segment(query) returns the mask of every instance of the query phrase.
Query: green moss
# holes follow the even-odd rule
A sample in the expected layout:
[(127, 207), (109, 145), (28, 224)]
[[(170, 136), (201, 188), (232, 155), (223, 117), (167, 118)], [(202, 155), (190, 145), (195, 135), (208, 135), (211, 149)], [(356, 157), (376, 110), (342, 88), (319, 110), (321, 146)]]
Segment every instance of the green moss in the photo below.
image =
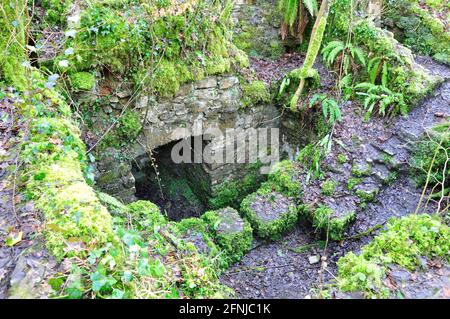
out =
[(347, 254), (338, 261), (338, 284), (340, 289), (344, 291), (363, 291), (367, 297), (388, 297), (389, 293), (386, 287), (383, 287), (382, 282), (389, 264), (394, 263), (411, 270), (417, 268), (420, 264), (420, 257), (441, 257), (448, 261), (449, 257), (448, 252), (450, 248), (450, 228), (442, 223), (439, 216), (423, 215), (412, 215), (398, 219), (392, 219), (388, 222), (386, 230), (382, 231), (371, 243), (363, 247), (359, 256), (355, 256), (352, 252)]
[(356, 186), (362, 182), (362, 179), (360, 178), (349, 178), (348, 181), (347, 187), (349, 191), (352, 191), (355, 187)]
[(174, 95), (178, 91), (180, 87), (179, 74), (177, 71), (176, 65), (174, 63), (167, 61), (162, 61), (158, 66), (156, 70), (155, 70), (153, 82), (154, 84), (154, 89), (160, 96), (165, 97), (169, 97)]
[(257, 81), (256, 80), (242, 86), (243, 94), (242, 100), (244, 107), (255, 105), (262, 103), (268, 103), (270, 100), (270, 94), (265, 83), (262, 81)]
[(370, 202), (374, 200), (380, 189), (376, 188), (375, 189), (370, 191), (359, 189), (356, 190), (356, 195), (364, 202)]
[(161, 227), (167, 223), (166, 218), (162, 215), (158, 206), (153, 203), (149, 201), (140, 200), (135, 202), (131, 203), (126, 206), (129, 212), (131, 218), (131, 222), (139, 226), (140, 229), (145, 229), (150, 230), (155, 227)]
[(371, 174), (372, 170), (372, 166), (369, 164), (365, 164), (365, 167), (361, 168), (360, 166), (355, 163), (352, 166), (351, 172), (355, 177), (359, 177), (368, 176)]
[[(146, 3), (137, 3), (133, 6), (126, 6), (113, 2), (95, 2), (81, 13), (81, 24), (74, 37), (69, 37), (65, 47), (73, 50), (74, 54), (58, 56), (54, 61), (55, 68), (62, 59), (69, 61), (68, 71), (72, 73), (83, 71), (102, 71), (106, 69), (113, 74), (131, 78), (138, 89), (144, 86), (151, 87), (155, 94), (162, 97), (171, 97), (177, 92), (181, 84), (189, 81), (198, 80), (209, 74), (219, 74), (229, 72), (233, 66), (248, 67), (248, 59), (244, 53), (232, 44), (228, 30), (228, 22), (223, 21), (228, 15), (221, 15), (222, 7), (221, 3), (201, 2), (196, 3), (182, 14), (167, 14), (160, 18), (155, 18), (156, 14), (154, 6)], [(176, 4), (170, 4), (165, 10), (170, 13)], [(221, 19), (216, 19), (220, 14)]]
[(88, 72), (77, 72), (75, 73), (70, 75), (69, 77), (72, 89), (75, 91), (84, 90), (84, 91), (88, 91), (93, 89), (96, 83), (96, 80), (94, 75)]
[(322, 183), (322, 194), (326, 195), (327, 196), (332, 196), (335, 190), (336, 184), (333, 180), (327, 180)]
[(13, 85), (18, 89), (24, 89), (27, 82), (26, 79), (26, 70), (23, 63), (27, 61), (27, 56), (24, 48), (26, 44), (26, 37), (25, 16), (22, 12), (26, 11), (25, 4), (23, 1), (16, 0), (10, 1), (3, 0), (1, 4), (3, 9), (0, 14), (0, 82), (4, 82), (9, 85)]
[[(425, 54), (433, 56), (440, 61), (446, 63), (450, 63), (450, 32), (446, 30), (444, 24), (427, 9), (420, 6), (417, 1), (405, 0), (399, 1), (388, 1), (389, 8), (387, 17), (395, 21), (396, 27), (402, 32), (401, 36), (403, 43), (411, 48), (415, 51)], [(431, 6), (434, 10), (441, 10), (442, 4), (434, 3), (430, 0)]]
[(268, 181), (262, 184), (258, 191), (259, 194), (266, 194), (275, 191), (283, 194), (289, 197), (295, 198), (299, 198), (301, 194), (301, 186), (299, 180), (295, 179), (298, 173), (296, 168), (294, 162), (289, 160), (284, 160), (277, 163), (272, 167), (271, 171), (268, 176)]
[[(439, 82), (439, 78), (433, 76), (423, 69), (417, 66), (411, 53), (407, 50), (402, 49), (401, 45), (393, 38), (391, 34), (384, 30), (375, 26), (373, 22), (366, 19), (361, 19), (354, 21), (354, 25), (350, 27), (348, 17), (352, 9), (352, 2), (349, 0), (334, 1), (330, 11), (330, 22), (328, 25), (326, 37), (331, 40), (336, 38), (345, 37), (351, 27), (353, 31), (355, 44), (363, 48), (375, 56), (384, 57), (390, 65), (390, 80), (388, 84), (389, 89), (398, 94), (403, 94), (406, 104), (412, 104), (416, 102), (425, 95)], [(389, 1), (388, 7), (401, 1)], [(409, 30), (416, 33), (416, 28), (410, 26)], [(366, 77), (368, 74), (360, 74), (361, 77)], [(391, 14), (392, 10), (388, 10), (387, 15)]]
[(338, 217), (334, 215), (334, 211), (330, 208), (325, 205), (321, 205), (313, 211), (311, 215), (312, 223), (315, 228), (319, 229), (328, 235), (331, 240), (339, 240), (343, 239), (343, 235), (346, 229), (349, 224), (355, 217), (355, 212), (348, 212), (342, 216)]
[(223, 208), (229, 206), (238, 209), (243, 198), (249, 194), (257, 190), (264, 177), (259, 173), (260, 163), (248, 166), (247, 174), (241, 179), (228, 180), (216, 186), (213, 190), (213, 194), (208, 200), (208, 205), (213, 209)]
[(266, 211), (256, 211), (252, 208), (255, 201), (257, 201), (268, 209), (272, 210), (276, 210), (280, 203), (277, 201), (284, 202), (287, 198), (278, 193), (271, 193), (262, 195), (257, 193), (254, 193), (249, 195), (242, 201), (240, 211), (249, 222), (257, 235), (262, 238), (269, 238), (273, 240), (279, 239), (283, 233), (287, 232), (295, 225), (298, 220), (298, 211), (296, 206), (291, 202), (285, 211), (280, 213), (274, 218), (268, 219), (265, 217)]
[(344, 154), (340, 153), (341, 154), (338, 154), (337, 160), (340, 165), (341, 163), (341, 165), (346, 163), (348, 161), (348, 157)]
[(114, 240), (111, 217), (105, 208), (101, 205), (92, 189), (85, 183), (80, 165), (76, 159), (65, 159), (49, 165), (39, 167), (39, 178), (31, 180), (27, 186), (27, 193), (31, 194), (37, 208), (42, 211), (45, 218), (45, 226), (44, 231), (47, 248), (59, 260), (66, 256), (86, 256), (86, 252)]
[(252, 229), (248, 221), (242, 220), (236, 210), (228, 207), (218, 211), (207, 211), (202, 217), (208, 224), (211, 231), (218, 245), (226, 254), (227, 263), (233, 263), (239, 261), (244, 255), (251, 248), (253, 239), (252, 233)]
[[(100, 142), (97, 147), (97, 151), (104, 151), (108, 148), (111, 147), (119, 149), (125, 145), (127, 145), (132, 141), (136, 139), (141, 131), (142, 127), (142, 121), (139, 112), (134, 110), (126, 110), (118, 120), (116, 125), (113, 128)], [(111, 124), (117, 119), (108, 118), (104, 119)], [(113, 179), (114, 177), (114, 172), (110, 172)], [(101, 178), (108, 179), (107, 175)]]
[(65, 24), (69, 11), (72, 7), (73, 1), (69, 0), (42, 0), (41, 3), (42, 7), (46, 10), (44, 16), (47, 21), (52, 24), (63, 25)]

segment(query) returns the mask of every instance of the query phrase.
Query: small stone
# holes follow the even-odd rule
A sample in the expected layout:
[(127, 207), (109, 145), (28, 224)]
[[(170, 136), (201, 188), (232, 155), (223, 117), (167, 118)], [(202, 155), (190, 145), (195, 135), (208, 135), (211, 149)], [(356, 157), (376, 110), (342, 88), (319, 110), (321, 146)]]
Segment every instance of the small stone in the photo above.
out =
[(215, 88), (217, 85), (217, 81), (215, 78), (211, 77), (210, 78), (206, 78), (200, 81), (199, 81), (195, 84), (196, 88), (201, 89), (211, 88)]
[(119, 98), (116, 96), (111, 96), (109, 99), (110, 102), (113, 103), (117, 103), (119, 102)]
[(139, 98), (136, 103), (136, 108), (143, 108), (147, 107), (149, 101), (149, 97), (147, 96), (143, 96)]
[(226, 89), (230, 88), (236, 84), (238, 83), (238, 79), (235, 77), (229, 77), (222, 79), (220, 82), (219, 88), (223, 90)]
[(119, 98), (123, 98), (128, 97), (132, 95), (131, 91), (127, 90), (123, 90), (123, 91), (116, 92), (118, 93), (116, 94)]
[(319, 262), (320, 260), (320, 256), (318, 255), (311, 255), (313, 256), (309, 256), (308, 259), (310, 264), (315, 264)]
[(113, 113), (111, 112), (113, 111), (112, 108), (110, 106), (105, 106), (103, 109), (103, 111), (107, 114)]

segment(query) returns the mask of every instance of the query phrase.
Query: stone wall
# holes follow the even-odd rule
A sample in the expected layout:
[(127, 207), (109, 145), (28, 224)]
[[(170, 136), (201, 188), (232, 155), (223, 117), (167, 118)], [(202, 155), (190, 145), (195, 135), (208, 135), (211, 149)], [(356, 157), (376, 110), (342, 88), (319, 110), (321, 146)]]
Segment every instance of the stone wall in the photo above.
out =
[(281, 15), (278, 13), (276, 0), (236, 0), (232, 16), (234, 24), (234, 41), (237, 46), (251, 56), (259, 56), (272, 58), (276, 58), (285, 52), (284, 44), (281, 40), (280, 35)]
[[(245, 139), (245, 130), (251, 128), (279, 128), (279, 111), (274, 105), (256, 105), (245, 107), (241, 104), (242, 92), (238, 77), (233, 75), (225, 75), (208, 77), (202, 80), (182, 86), (174, 98), (166, 99), (157, 99), (153, 96), (142, 95), (136, 99), (135, 108), (146, 120), (142, 133), (135, 142), (129, 144), (126, 151), (110, 148), (103, 152), (96, 165), (96, 183), (100, 189), (127, 202), (134, 200), (135, 186), (135, 177), (132, 173), (132, 162), (137, 163), (141, 167), (149, 164), (149, 151), (153, 150), (160, 146), (196, 135), (202, 135), (202, 132), (215, 129), (225, 133), (226, 129), (233, 129), (242, 133)], [(236, 163), (206, 163), (196, 164), (189, 169), (193, 177), (198, 174), (199, 185), (203, 180), (201, 189), (212, 194), (215, 187), (227, 180), (244, 178), (248, 165)], [(211, 136), (204, 136), (210, 144), (212, 152), (222, 152), (226, 147), (227, 141), (221, 136), (217, 137)]]

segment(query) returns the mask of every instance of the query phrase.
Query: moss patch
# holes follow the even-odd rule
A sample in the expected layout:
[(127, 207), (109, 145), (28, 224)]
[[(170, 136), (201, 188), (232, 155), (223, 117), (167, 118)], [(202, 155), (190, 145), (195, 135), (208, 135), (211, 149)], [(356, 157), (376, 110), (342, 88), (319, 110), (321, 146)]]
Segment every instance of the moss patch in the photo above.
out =
[(262, 103), (268, 103), (270, 100), (270, 94), (266, 84), (262, 81), (255, 80), (250, 83), (242, 85), (243, 95), (242, 100), (244, 107), (255, 105)]
[(356, 256), (352, 251), (338, 260), (338, 276), (337, 281), (340, 289), (344, 291), (363, 291), (367, 297), (388, 297), (389, 293), (386, 287), (383, 287), (382, 282), (386, 272), (388, 264), (393, 263), (398, 264), (410, 270), (417, 268), (420, 264), (419, 257), (441, 257), (448, 261), (449, 257), (448, 252), (450, 248), (450, 228), (442, 223), (438, 216), (420, 215), (411, 215), (400, 219), (393, 219), (388, 222), (387, 228), (370, 243), (362, 248), (361, 254)]
[(70, 80), (71, 86), (74, 91), (88, 91), (93, 89), (95, 85), (96, 81), (95, 76), (92, 74), (88, 72), (78, 72), (70, 75)]
[(258, 236), (275, 240), (280, 238), (282, 234), (291, 229), (298, 220), (298, 211), (296, 206), (293, 201), (281, 194), (276, 192), (263, 195), (256, 193), (251, 194), (244, 199), (241, 204), (241, 211), (244, 216), (250, 223)]
[(217, 211), (210, 211), (205, 213), (202, 217), (208, 224), (211, 231), (219, 247), (225, 251), (228, 263), (233, 263), (239, 261), (243, 256), (251, 247), (253, 239), (252, 233), (252, 229), (248, 221), (242, 219), (236, 210), (228, 207)]
[(355, 218), (355, 212), (348, 212), (344, 214), (337, 216), (333, 210), (325, 205), (321, 205), (313, 211), (311, 215), (312, 223), (315, 228), (320, 230), (328, 234), (330, 239), (335, 240), (339, 240), (343, 239), (343, 235), (350, 222)]

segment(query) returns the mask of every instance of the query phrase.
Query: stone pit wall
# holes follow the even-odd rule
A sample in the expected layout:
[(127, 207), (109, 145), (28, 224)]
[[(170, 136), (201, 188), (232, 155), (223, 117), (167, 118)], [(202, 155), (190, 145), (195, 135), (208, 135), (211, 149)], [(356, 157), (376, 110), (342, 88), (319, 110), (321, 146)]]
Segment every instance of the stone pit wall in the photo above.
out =
[[(143, 167), (149, 164), (149, 151), (165, 144), (195, 135), (200, 122), (204, 132), (208, 129), (218, 129), (223, 132), (227, 129), (235, 129), (241, 132), (249, 128), (279, 128), (279, 112), (275, 106), (265, 104), (249, 106), (244, 108), (241, 102), (242, 92), (238, 77), (234, 75), (209, 76), (202, 80), (182, 86), (174, 98), (166, 99), (157, 99), (153, 96), (142, 95), (136, 99), (135, 108), (141, 115), (147, 119), (141, 134), (136, 141), (130, 143), (126, 150), (107, 149), (96, 164), (96, 185), (103, 191), (119, 198), (126, 202), (135, 201), (135, 177), (132, 173), (132, 164)], [(226, 164), (219, 163), (211, 164), (203, 163), (192, 165), (191, 174), (193, 179), (199, 180), (199, 189), (212, 195), (217, 187), (226, 180), (236, 180), (244, 177), (249, 166), (245, 164), (230, 163)], [(213, 150), (217, 152), (224, 151), (227, 142), (221, 138), (211, 138), (210, 142)]]

